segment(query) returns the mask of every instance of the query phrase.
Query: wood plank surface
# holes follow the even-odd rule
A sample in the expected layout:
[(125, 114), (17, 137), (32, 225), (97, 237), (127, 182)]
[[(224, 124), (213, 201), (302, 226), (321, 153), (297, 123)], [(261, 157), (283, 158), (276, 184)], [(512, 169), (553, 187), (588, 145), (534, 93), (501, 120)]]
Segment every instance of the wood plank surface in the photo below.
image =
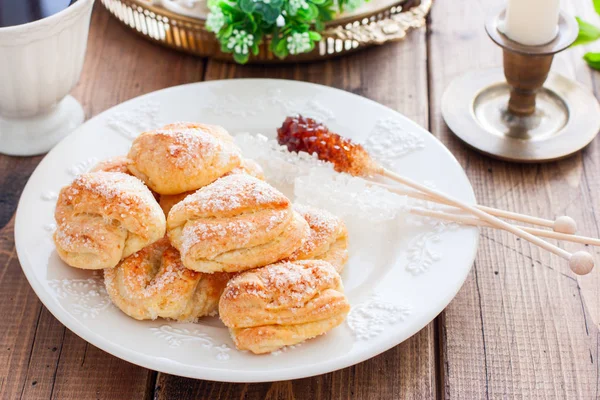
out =
[[(124, 362), (86, 343), (59, 323), (39, 302), (20, 269), (14, 247), (14, 213), (22, 188), (41, 157), (25, 158), (0, 156), (0, 296), (6, 303), (0, 310), (0, 398), (5, 399), (304, 399), (420, 399), (445, 398), (465, 399), (502, 398), (598, 398), (598, 331), (584, 302), (585, 295), (595, 316), (600, 308), (600, 272), (579, 281), (562, 261), (504, 233), (482, 230), (480, 251), (472, 272), (456, 298), (435, 322), (404, 343), (371, 360), (343, 370), (313, 378), (265, 384), (227, 384), (182, 378), (155, 372)], [(441, 97), (450, 80), (464, 72), (501, 65), (501, 52), (487, 38), (483, 29), (484, 17), (502, 4), (501, 0), (482, 2), (436, 0), (428, 28), (413, 33), (405, 41), (363, 51), (347, 57), (307, 64), (258, 66), (240, 66), (195, 58), (150, 44), (119, 25), (99, 4), (95, 5), (84, 71), (73, 95), (82, 102), (88, 118), (127, 99), (168, 86), (203, 80), (248, 77), (265, 77), (303, 80), (337, 87), (369, 98), (395, 109), (429, 129), (455, 154), (469, 175), (480, 203), (551, 218), (566, 213), (579, 221), (582, 234), (600, 236), (600, 141), (596, 141), (582, 153), (561, 162), (544, 165), (517, 165), (494, 161), (468, 149), (448, 131), (441, 117)], [(559, 56), (555, 68), (600, 92), (600, 80), (580, 60), (582, 48)], [(587, 16), (591, 9), (588, 0), (574, 0), (567, 5), (570, 10)]]
[[(507, 234), (484, 229), (481, 236), (480, 248), (474, 268), (463, 288), (441, 317), (441, 362), (443, 366), (443, 392), (445, 398), (524, 398), (589, 399), (597, 397), (598, 372), (597, 329), (591, 322), (583, 303), (577, 280), (565, 262)], [(593, 208), (600, 198), (600, 191), (591, 192), (590, 188), (598, 179), (597, 161), (599, 144), (598, 140), (581, 154), (557, 163), (528, 165), (510, 164), (492, 160), (466, 148), (449, 132), (441, 117), (441, 95), (453, 78), (469, 71), (501, 65), (501, 51), (486, 36), (483, 25), (486, 16), (498, 11), (504, 1), (471, 2), (463, 8), (450, 1), (437, 1), (431, 17), (430, 50), (430, 80), (432, 132), (448, 146), (464, 167), (482, 204), (550, 218), (567, 213), (579, 222), (582, 234), (597, 236), (599, 213)], [(576, 76), (584, 83), (591, 73), (587, 68), (581, 68), (581, 59), (568, 56), (561, 57), (562, 69), (583, 71)], [(577, 246), (567, 246), (568, 250), (581, 249)], [(569, 5), (577, 9), (575, 1)]]

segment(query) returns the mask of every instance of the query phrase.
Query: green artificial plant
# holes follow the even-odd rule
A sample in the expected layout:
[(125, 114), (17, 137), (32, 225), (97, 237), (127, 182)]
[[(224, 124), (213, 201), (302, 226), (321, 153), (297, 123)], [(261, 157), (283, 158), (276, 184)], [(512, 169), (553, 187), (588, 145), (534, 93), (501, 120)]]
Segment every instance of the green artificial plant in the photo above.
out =
[(270, 38), (270, 49), (278, 58), (284, 58), (289, 55), (294, 55), (312, 51), (316, 42), (321, 41), (321, 35), (317, 32), (322, 31), (326, 22), (332, 20), (337, 12), (352, 10), (358, 7), (368, 0), (208, 0), (209, 12), (206, 23), (207, 29), (215, 34), (221, 45), (221, 51), (232, 54), (235, 61), (242, 64), (247, 62), (251, 54), (255, 55), (259, 54), (259, 46), (266, 37)]

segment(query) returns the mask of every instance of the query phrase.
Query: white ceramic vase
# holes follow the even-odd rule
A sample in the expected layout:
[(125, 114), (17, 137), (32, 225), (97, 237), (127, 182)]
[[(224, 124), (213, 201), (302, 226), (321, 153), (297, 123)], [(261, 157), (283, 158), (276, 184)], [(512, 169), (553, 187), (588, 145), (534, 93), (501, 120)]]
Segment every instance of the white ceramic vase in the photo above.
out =
[(68, 95), (79, 79), (84, 61), (91, 13), (94, 0), (78, 0), (76, 3), (58, 13), (43, 19), (29, 23), (0, 29), (0, 153), (12, 155), (32, 155), (46, 152), (83, 122), (84, 114), (82, 107), (74, 98)]

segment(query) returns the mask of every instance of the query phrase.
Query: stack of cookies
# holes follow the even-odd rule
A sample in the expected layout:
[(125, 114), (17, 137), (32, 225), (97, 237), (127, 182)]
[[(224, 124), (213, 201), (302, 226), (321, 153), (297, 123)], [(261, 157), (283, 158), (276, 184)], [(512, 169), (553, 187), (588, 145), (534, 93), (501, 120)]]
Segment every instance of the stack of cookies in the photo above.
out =
[(341, 323), (350, 310), (339, 274), (347, 260), (347, 233), (343, 221), (327, 211), (292, 204), (288, 198), (264, 181), (260, 165), (242, 157), (231, 136), (221, 127), (190, 123), (175, 123), (157, 130), (143, 133), (134, 141), (128, 155), (101, 162), (91, 172), (80, 175), (60, 192), (55, 214), (57, 225), (54, 239), (59, 256), (72, 267), (87, 269), (103, 269), (106, 287), (113, 303), (126, 314), (138, 320), (165, 318), (186, 322), (196, 321), (204, 316), (217, 314), (228, 328), (237, 347), (257, 354), (270, 352), (325, 333)]

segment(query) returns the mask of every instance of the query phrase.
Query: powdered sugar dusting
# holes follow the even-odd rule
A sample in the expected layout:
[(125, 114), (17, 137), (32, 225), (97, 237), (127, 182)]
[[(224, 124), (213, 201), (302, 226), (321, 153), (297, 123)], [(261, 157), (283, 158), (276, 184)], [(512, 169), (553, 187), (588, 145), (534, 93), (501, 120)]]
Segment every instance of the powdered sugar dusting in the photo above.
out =
[(83, 174), (76, 177), (71, 185), (64, 194), (66, 195), (69, 200), (73, 200), (73, 196), (78, 195), (80, 191), (85, 191), (95, 194), (104, 198), (110, 202), (119, 199), (128, 208), (140, 204), (142, 200), (148, 200), (153, 197), (149, 191), (143, 183), (137, 179), (129, 175), (117, 172), (95, 172), (93, 173)]
[(260, 180), (245, 174), (234, 174), (222, 178), (187, 197), (180, 203), (175, 206), (174, 209), (189, 208), (193, 208), (195, 213), (215, 213), (234, 210), (245, 207), (250, 206), (256, 209), (268, 205), (274, 205), (276, 204), (285, 205), (289, 204), (289, 200), (281, 193), (268, 184)]
[(295, 254), (311, 254), (319, 246), (325, 243), (335, 241), (343, 223), (340, 219), (328, 211), (303, 205), (297, 204), (293, 207), (308, 223), (311, 231), (309, 237), (305, 239), (300, 249), (297, 250)]
[[(239, 284), (244, 283), (244, 291), (245, 295), (271, 299), (270, 304), (276, 306), (283, 306), (293, 308), (303, 306), (307, 300), (312, 298), (326, 287), (337, 287), (339, 276), (329, 263), (312, 261), (310, 262), (282, 262), (274, 264), (240, 275), (229, 282), (223, 297), (229, 299), (235, 299), (240, 295)], [(257, 277), (261, 284), (252, 278), (248, 278), (248, 273)]]
[[(252, 233), (256, 231), (256, 226), (248, 221), (232, 221), (225, 223), (208, 223), (186, 224), (182, 232), (181, 254), (185, 257), (194, 245), (200, 242), (215, 242), (215, 239), (222, 239), (233, 236), (237, 238), (241, 238), (242, 243), (251, 239)], [(209, 249), (209, 252), (214, 253), (218, 250), (215, 245)]]
[(180, 126), (179, 129), (161, 129), (154, 131), (154, 135), (167, 137), (171, 142), (167, 147), (167, 152), (171, 157), (171, 162), (175, 165), (182, 168), (191, 163), (197, 161), (207, 154), (216, 154), (220, 153), (221, 147), (219, 141), (211, 135), (205, 134), (200, 129), (182, 129)]
[(147, 247), (126, 259), (114, 269), (105, 271), (105, 280), (107, 289), (111, 295), (122, 303), (125, 313), (133, 301), (138, 315), (153, 319), (160, 317), (178, 318), (177, 315), (183, 315), (191, 304), (191, 302), (204, 301), (194, 294), (203, 275), (198, 272), (186, 269), (182, 264), (179, 252), (170, 245), (169, 241), (165, 238)]

